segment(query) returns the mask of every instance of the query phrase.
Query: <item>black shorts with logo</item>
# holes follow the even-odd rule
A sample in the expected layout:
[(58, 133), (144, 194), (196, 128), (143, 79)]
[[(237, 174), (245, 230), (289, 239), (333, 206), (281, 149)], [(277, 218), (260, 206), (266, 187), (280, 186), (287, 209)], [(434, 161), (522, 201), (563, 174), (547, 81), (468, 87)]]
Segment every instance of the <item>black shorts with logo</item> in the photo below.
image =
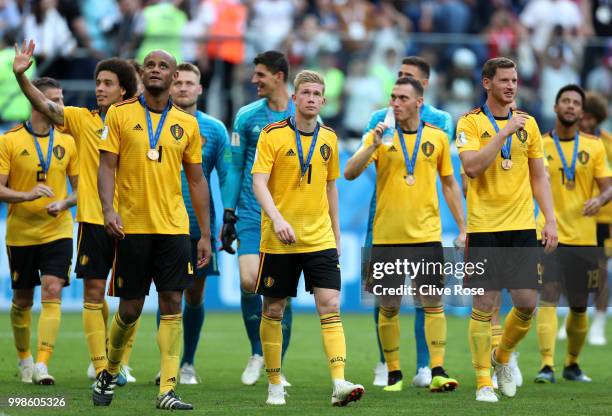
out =
[(113, 265), (115, 250), (115, 241), (106, 231), (103, 225), (88, 223), (79, 223), (77, 246), (77, 262), (75, 270), (78, 278), (91, 279), (106, 279)]
[(597, 289), (599, 282), (599, 274), (598, 259), (600, 250), (595, 246), (583, 246), (567, 245), (559, 243), (557, 249), (549, 254), (543, 255), (543, 283), (550, 283), (558, 282), (562, 290), (567, 296), (571, 306), (576, 306), (578, 299), (582, 306), (586, 306), (586, 301), (588, 297), (588, 293)]
[(144, 297), (148, 295), (151, 283), (154, 282), (158, 292), (165, 291), (182, 291), (193, 285), (194, 271), (195, 266), (191, 262), (191, 247), (189, 235), (139, 234), (126, 234), (125, 238), (117, 241), (114, 266), (111, 277), (111, 284), (109, 288), (109, 295), (127, 299), (135, 299)]
[(542, 283), (539, 273), (540, 252), (535, 229), (474, 233), (468, 233), (466, 242), (465, 253), (466, 262), (483, 264), (484, 273), (477, 276), (473, 274), (464, 278), (464, 286), (471, 288), (481, 288), (493, 290), (510, 289), (538, 289)]
[[(373, 264), (377, 262), (388, 263), (394, 263), (398, 259), (405, 260), (410, 263), (433, 264), (440, 265), (440, 267), (431, 267), (428, 272), (419, 273), (414, 278), (413, 282), (417, 287), (424, 286), (445, 287), (445, 281), (444, 272), (442, 272), (444, 263), (444, 250), (441, 242), (423, 242), (425, 243), (401, 244), (374, 244), (370, 252), (370, 263)], [(393, 283), (382, 282), (384, 286), (397, 287), (399, 282), (408, 284), (403, 280), (398, 280), (399, 277), (404, 278), (409, 278), (409, 276), (392, 276), (388, 278)], [(377, 281), (368, 275), (366, 286), (367, 291), (372, 292), (372, 287)]]
[(335, 248), (315, 252), (282, 254), (260, 253), (259, 269), (255, 292), (264, 296), (275, 298), (296, 297), (298, 285), (301, 273), (304, 273), (306, 291), (313, 293), (314, 288), (326, 288), (340, 290), (341, 286), (341, 277), (339, 261), (337, 250)]
[(11, 285), (12, 289), (30, 289), (41, 284), (41, 277), (45, 275), (53, 276), (65, 280), (64, 286), (68, 286), (71, 267), (73, 248), (73, 241), (70, 237), (38, 245), (22, 246), (7, 246), (7, 252), (11, 276)]

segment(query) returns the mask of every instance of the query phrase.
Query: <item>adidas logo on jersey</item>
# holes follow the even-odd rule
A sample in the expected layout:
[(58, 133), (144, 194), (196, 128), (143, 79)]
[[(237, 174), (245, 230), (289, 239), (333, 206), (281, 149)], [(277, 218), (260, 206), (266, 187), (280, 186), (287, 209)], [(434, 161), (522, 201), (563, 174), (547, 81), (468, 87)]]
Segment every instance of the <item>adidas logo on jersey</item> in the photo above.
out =
[(28, 151), (26, 150), (28, 149), (24, 149), (20, 154), (20, 156), (28, 156), (30, 155)]
[(292, 150), (294, 149), (291, 149), (286, 152), (286, 156), (294, 156), (297, 154)]
[(261, 129), (257, 124), (252, 130), (253, 133), (260, 133)]
[(485, 131), (481, 136), (482, 139), (488, 138), (492, 137), (491, 136), (488, 131)]
[(137, 124), (133, 127), (134, 132), (135, 131), (143, 131), (143, 129), (139, 123)]
[(548, 154), (547, 159), (549, 162), (553, 160), (553, 158), (550, 154), (549, 156)]
[(389, 149), (388, 151), (391, 152), (397, 152), (397, 150), (393, 144)]

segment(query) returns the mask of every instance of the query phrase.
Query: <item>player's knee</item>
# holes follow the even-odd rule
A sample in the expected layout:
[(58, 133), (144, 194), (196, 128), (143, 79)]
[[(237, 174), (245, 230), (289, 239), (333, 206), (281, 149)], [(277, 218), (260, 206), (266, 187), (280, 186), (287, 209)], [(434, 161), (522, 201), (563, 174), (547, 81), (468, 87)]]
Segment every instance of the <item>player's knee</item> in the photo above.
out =
[(43, 282), (41, 286), (41, 297), (43, 300), (52, 299), (61, 299), (61, 295), (63, 287), (63, 282), (59, 279), (53, 279), (47, 278), (49, 279), (43, 279)]
[(84, 293), (84, 302), (91, 303), (103, 303), (104, 299), (105, 286), (106, 280), (91, 280), (85, 280)]
[(192, 307), (198, 306), (203, 302), (204, 294), (203, 287), (195, 287), (195, 286), (185, 291), (184, 295), (186, 304)]
[(340, 305), (339, 298), (332, 298), (330, 299), (326, 299), (319, 302), (317, 306), (318, 314), (323, 315), (333, 313), (339, 313), (340, 309)]
[(130, 324), (136, 321), (141, 315), (142, 309), (144, 303), (144, 299), (124, 300), (122, 299), (120, 303), (118, 313), (121, 320), (123, 322), (126, 324)]
[(287, 302), (283, 299), (278, 299), (272, 300), (264, 298), (263, 308), (263, 312), (267, 317), (275, 319), (283, 319), (284, 310)]
[(33, 306), (33, 291), (27, 290), (28, 291), (19, 290), (15, 290), (13, 294), (12, 303), (21, 308), (28, 308)]
[(170, 291), (158, 292), (159, 305), (160, 313), (163, 315), (170, 315), (177, 314), (181, 313), (182, 305), (182, 292)]
[(572, 312), (581, 314), (586, 312), (587, 308), (586, 306), (582, 307), (583, 306), (577, 306), (573, 307), (570, 307), (570, 308)]
[(522, 314), (530, 316), (534, 314), (536, 307), (535, 302), (532, 304), (522, 304), (518, 306), (514, 306), (516, 307), (514, 308)]

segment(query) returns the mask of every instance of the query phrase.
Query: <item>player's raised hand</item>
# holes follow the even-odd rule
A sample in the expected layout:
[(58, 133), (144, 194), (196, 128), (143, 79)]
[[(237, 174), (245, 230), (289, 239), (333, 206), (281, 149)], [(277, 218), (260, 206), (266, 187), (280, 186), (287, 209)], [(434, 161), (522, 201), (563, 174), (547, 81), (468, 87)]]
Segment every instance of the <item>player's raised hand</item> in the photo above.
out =
[(591, 216), (596, 215), (599, 211), (601, 206), (601, 202), (599, 198), (592, 198), (586, 201), (585, 202), (583, 208), (583, 215), (586, 216)]
[(20, 49), (18, 43), (15, 43), (15, 57), (13, 63), (13, 71), (16, 75), (20, 75), (24, 73), (29, 69), (33, 62), (32, 56), (35, 49), (35, 44), (33, 40), (30, 40), (29, 43), (24, 40)]
[(106, 232), (114, 238), (118, 239), (122, 239), (126, 236), (123, 230), (123, 226), (122, 221), (118, 213), (113, 210), (112, 212), (108, 213), (104, 213), (104, 224)]
[(544, 226), (541, 233), (542, 235), (542, 244), (544, 247), (545, 254), (554, 251), (558, 244), (558, 237), (556, 225), (551, 223), (547, 221)]
[(42, 184), (37, 184), (35, 187), (24, 195), (26, 201), (32, 201), (38, 199), (42, 197), (47, 197), (51, 198), (55, 196), (52, 190), (49, 186)]
[(275, 233), (281, 242), (285, 244), (292, 244), (296, 242), (295, 234), (290, 224), (281, 217), (280, 219), (276, 220), (273, 224)]
[(382, 145), (382, 137), (383, 133), (388, 127), (383, 122), (379, 122), (374, 129), (374, 140), (373, 145), (376, 149)]
[(197, 268), (201, 268), (206, 266), (210, 261), (212, 255), (212, 251), (210, 239), (211, 238), (201, 237), (197, 244)]
[(222, 245), (221, 250), (224, 250), (230, 254), (235, 254), (235, 250), (232, 246), (233, 241), (236, 240), (237, 236), (235, 225), (238, 219), (233, 210), (229, 209), (225, 209), (223, 217), (223, 224), (220, 233), (220, 238)]
[(504, 128), (506, 134), (504, 136), (513, 134), (519, 130), (524, 129), (526, 122), (530, 116), (522, 112), (514, 113)]
[(55, 201), (51, 203), (46, 206), (47, 212), (50, 216), (56, 217), (62, 212), (67, 209), (68, 206), (65, 200), (61, 200), (59, 201)]

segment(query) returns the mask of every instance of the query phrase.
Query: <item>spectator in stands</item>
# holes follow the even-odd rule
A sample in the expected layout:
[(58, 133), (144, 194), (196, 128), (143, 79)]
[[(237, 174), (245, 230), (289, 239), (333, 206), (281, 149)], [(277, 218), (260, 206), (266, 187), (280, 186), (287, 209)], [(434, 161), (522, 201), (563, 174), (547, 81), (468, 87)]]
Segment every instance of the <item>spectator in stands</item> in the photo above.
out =
[(187, 15), (168, 0), (149, 0), (143, 11), (141, 26), (135, 26), (135, 33), (142, 39), (136, 57), (137, 62), (143, 62), (144, 57), (153, 50), (162, 49), (167, 51), (175, 58), (177, 62), (182, 62), (183, 58), (182, 49), (182, 37), (187, 20)]
[(343, 42), (343, 51), (349, 55), (358, 51), (365, 46), (375, 28), (375, 20), (376, 12), (372, 3), (365, 0), (335, 0), (336, 9), (336, 13), (339, 18), (340, 24), (341, 38)]
[(254, 47), (254, 52), (258, 53), (269, 50), (279, 50), (285, 39), (293, 28), (294, 18), (304, 10), (305, 3), (299, 0), (247, 0), (250, 9), (251, 19), (249, 27), (249, 35)]
[(475, 53), (469, 49), (465, 48), (460, 48), (455, 51), (452, 58), (452, 66), (448, 71), (446, 83), (446, 87), (442, 93), (445, 100), (444, 110), (450, 113), (455, 122), (464, 114), (469, 111), (477, 105), (477, 94), (478, 90), (475, 75), (475, 70), (478, 63), (477, 58)]
[(488, 45), (488, 59), (500, 56), (509, 56), (514, 55), (518, 46), (520, 25), (512, 13), (506, 9), (500, 7), (492, 16), (490, 25), (484, 30), (487, 37)]
[(115, 55), (125, 59), (130, 58), (135, 56), (139, 40), (135, 33), (137, 32), (136, 28), (140, 28), (144, 27), (142, 9), (142, 0), (118, 0), (119, 13), (116, 19), (111, 23), (107, 24), (107, 36), (111, 37), (113, 45), (112, 50)]
[(343, 72), (338, 67), (338, 63), (335, 52), (324, 49), (319, 53), (318, 66), (314, 69), (325, 78), (325, 94), (326, 102), (320, 112), (321, 117), (325, 123), (335, 129), (339, 129), (341, 125), (343, 104), (342, 100), (344, 88), (345, 76)]
[(343, 125), (346, 133), (343, 138), (360, 138), (364, 129), (368, 126), (368, 118), (363, 115), (371, 114), (375, 111), (384, 106), (386, 94), (384, 96), (379, 80), (374, 76), (368, 73), (367, 63), (367, 56), (360, 59), (354, 59), (349, 66), (348, 75), (344, 86), (345, 100), (345, 107)]
[(21, 21), (21, 15), (14, 0), (0, 0), (0, 36), (2, 36), (5, 32), (9, 32), (14, 30), (20, 25)]
[(607, 55), (602, 58), (597, 66), (592, 69), (588, 74), (586, 81), (587, 89), (597, 91), (606, 97), (608, 101), (612, 101), (612, 47)]

